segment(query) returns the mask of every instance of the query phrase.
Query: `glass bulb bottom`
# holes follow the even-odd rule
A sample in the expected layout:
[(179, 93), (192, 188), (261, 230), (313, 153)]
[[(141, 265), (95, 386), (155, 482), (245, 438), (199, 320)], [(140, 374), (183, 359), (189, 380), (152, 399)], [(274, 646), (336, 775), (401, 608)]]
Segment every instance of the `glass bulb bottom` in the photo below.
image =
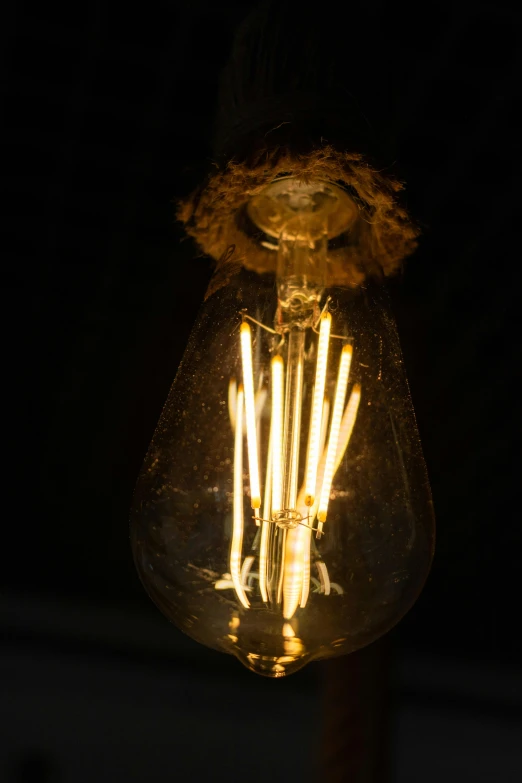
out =
[(283, 620), (276, 606), (269, 610), (266, 606), (262, 608), (253, 608), (247, 612), (235, 612), (229, 622), (229, 632), (221, 641), (221, 649), (234, 656), (251, 671), (272, 678), (279, 678), (296, 672), (312, 660), (318, 657), (317, 650), (311, 651), (299, 634), (299, 619), (293, 618), (291, 622)]
[(306, 657), (299, 656), (297, 657), (289, 655), (277, 657), (266, 656), (252, 653), (248, 654), (238, 651), (236, 655), (240, 662), (253, 672), (271, 678), (280, 678), (294, 673), (303, 667), (310, 659)]
[(232, 654), (247, 668), (254, 672), (270, 678), (280, 678), (296, 672), (312, 660), (313, 656), (307, 652), (302, 640), (295, 636), (287, 637), (246, 631), (242, 633), (239, 628), (233, 630), (223, 641), (223, 649), (227, 652)]

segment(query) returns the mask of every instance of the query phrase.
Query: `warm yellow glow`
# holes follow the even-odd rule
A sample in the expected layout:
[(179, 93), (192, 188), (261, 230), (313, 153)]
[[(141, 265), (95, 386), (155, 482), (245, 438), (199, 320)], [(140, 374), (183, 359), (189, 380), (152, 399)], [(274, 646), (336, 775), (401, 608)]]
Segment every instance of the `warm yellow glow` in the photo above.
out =
[(311, 530), (307, 529), (304, 543), (303, 562), (302, 587), (301, 593), (300, 602), (301, 609), (305, 607), (308, 601), (310, 584), (310, 548)]
[(361, 388), (359, 384), (355, 384), (352, 391), (341, 422), (334, 469), (334, 475), (342, 461), (350, 440), (355, 422), (361, 397)]
[(352, 345), (345, 345), (342, 349), (337, 382), (327, 450), (326, 461), (318, 511), (319, 530), (322, 531), (322, 525), (326, 520), (334, 472), (338, 441), (350, 369), (352, 354)]
[(223, 590), (233, 588), (234, 586), (231, 580), (229, 579), (221, 579), (216, 581), (214, 586), (216, 590)]
[(231, 378), (229, 383), (228, 394), (228, 406), (229, 416), (232, 428), (235, 433), (236, 408), (237, 406), (237, 383), (235, 378)]
[[(283, 551), (282, 585), (283, 613), (284, 620), (291, 620), (301, 600), (303, 582), (305, 549), (305, 540), (308, 535), (306, 527), (298, 524), (296, 528), (286, 530)], [(290, 451), (290, 465), (285, 467), (289, 472), (288, 487), (285, 491), (285, 503), (287, 509), (297, 510), (298, 492), (299, 445), (301, 434), (300, 428), (302, 399), (303, 377), (303, 352), (304, 342), (301, 342), (295, 375), (295, 381), (292, 392), (293, 398), (285, 401), (285, 406), (292, 405), (293, 410), (290, 419), (292, 430), (292, 441)], [(294, 368), (288, 367), (288, 374)]]
[[(341, 463), (349, 443), (355, 422), (361, 395), (361, 388), (359, 384), (355, 384), (351, 394), (341, 422), (333, 477)], [(309, 516), (307, 533), (309, 538), (305, 540), (303, 559), (303, 570), (302, 591), (300, 604), (301, 608), (305, 607), (308, 601), (310, 586), (310, 547), (311, 529), (318, 511), (318, 499), (310, 509), (303, 508), (304, 498), (304, 493), (302, 488), (298, 500), (298, 508), (303, 515), (308, 512)], [(321, 450), (322, 456), (318, 466), (318, 485), (320, 486), (324, 479), (324, 473), (326, 464), (327, 452), (324, 448), (324, 443), (326, 435), (326, 429), (325, 420), (328, 421), (329, 403), (325, 398), (323, 413), (323, 433), (321, 439)], [(320, 562), (317, 564), (323, 590), (326, 595), (330, 594), (331, 586), (327, 569), (324, 563)]]
[[(278, 355), (271, 360), (272, 389), (271, 436), (272, 448), (272, 474), (271, 505), (272, 511), (280, 511), (282, 507), (282, 467), (283, 433), (284, 377), (284, 366), (282, 357)], [(271, 515), (265, 510), (264, 519), (271, 519)]]
[[(229, 383), (228, 392), (228, 407), (229, 417), (233, 432), (235, 432), (235, 421), (237, 401), (237, 382), (235, 378), (231, 378)], [(255, 410), (257, 425), (257, 437), (259, 443), (259, 434), (262, 415), (267, 396), (267, 392), (266, 389), (259, 389), (255, 395)], [(246, 425), (244, 420), (243, 423), (243, 434), (246, 435)]]
[[(265, 403), (268, 396), (268, 392), (264, 387), (255, 393), (255, 411), (256, 415), (257, 437), (257, 443), (261, 443), (261, 430), (262, 416)], [(259, 510), (255, 508), (255, 522), (258, 527), (260, 524)]]
[[(300, 490), (297, 503), (297, 507), (307, 525), (304, 545), (303, 560), (303, 567), (302, 590), (300, 604), (301, 608), (305, 607), (308, 601), (310, 586), (310, 552), (311, 534), (319, 503), (319, 499), (317, 497), (312, 507), (306, 507), (304, 500), (304, 485)], [(323, 405), (322, 422), (320, 440), (320, 450), (321, 458), (318, 465), (317, 480), (317, 484), (320, 488), (323, 480), (326, 458), (325, 443), (327, 434), (330, 405), (328, 398), (325, 397)]]
[[(323, 405), (322, 422), (320, 438), (320, 442), (319, 455), (322, 456), (325, 446), (328, 429), (330, 406), (329, 398), (325, 397)], [(317, 484), (320, 485), (322, 478), (318, 477)]]
[(254, 388), (252, 362), (252, 351), (251, 330), (248, 322), (243, 322), (240, 329), (243, 375), (246, 415), (246, 421), (251, 497), (251, 507), (258, 510), (261, 504), (259, 474), (257, 442), (257, 433), (255, 409)]
[(329, 595), (331, 590), (331, 585), (327, 568), (324, 562), (321, 561), (317, 563), (317, 567), (320, 578), (322, 592), (326, 595)]
[(301, 419), (302, 393), (303, 371), (303, 365), (302, 358), (300, 358), (297, 367), (294, 403), (294, 408), (292, 417), (292, 421), (298, 423), (293, 428), (293, 434), (291, 454), (289, 489), (287, 500), (287, 509), (296, 509), (297, 502), (298, 482), (299, 452), (299, 441), (301, 433), (299, 424)]
[(282, 632), (284, 637), (288, 639), (290, 638), (294, 638), (295, 637), (295, 633), (290, 623), (284, 623)]
[[(257, 442), (260, 449), (261, 437), (261, 429), (264, 407), (268, 396), (268, 392), (266, 388), (260, 388), (255, 395), (255, 406)], [(256, 510), (256, 523), (259, 524), (259, 520), (257, 520), (258, 514)], [(262, 467), (257, 469), (261, 471)]]
[(234, 451), (234, 483), (233, 506), (233, 532), (230, 553), (230, 569), (232, 582), (237, 596), (246, 609), (250, 605), (241, 582), (240, 567), (244, 523), (243, 494), (243, 418), (244, 396), (243, 386), (241, 384), (237, 390), (236, 425)]
[(317, 356), (315, 380), (312, 408), (306, 476), (305, 502), (307, 506), (312, 506), (315, 499), (317, 471), (320, 454), (321, 429), (327, 366), (329, 341), (331, 325), (331, 314), (325, 311), (321, 317)]
[[(235, 380), (231, 380), (229, 387), (229, 407), (231, 421), (235, 421), (234, 494), (234, 528), (230, 565), (232, 583), (240, 601), (247, 608), (250, 604), (245, 592), (246, 581), (254, 560), (250, 555), (240, 568), (244, 519), (243, 515), (242, 449), (244, 429), (247, 437), (250, 474), (251, 500), (257, 524), (261, 523), (259, 554), (259, 587), (262, 600), (268, 602), (268, 573), (273, 567), (268, 547), (273, 514), (287, 508), (301, 513), (302, 523), (293, 528), (279, 530), (282, 554), (275, 599), (281, 604), (285, 621), (284, 635), (289, 637), (294, 633), (289, 623), (299, 606), (306, 607), (310, 591), (311, 551), (311, 535), (317, 515), (320, 532), (326, 519), (333, 479), (347, 449), (353, 429), (361, 396), (360, 386), (356, 383), (344, 410), (352, 356), (352, 347), (346, 344), (341, 352), (330, 426), (330, 403), (325, 393), (332, 316), (325, 312), (321, 317), (304, 481), (298, 494), (297, 489), (301, 433), (299, 425), (302, 411), (303, 357), (301, 352), (294, 365), (286, 369), (295, 373), (290, 399), (285, 399), (285, 369), (282, 356), (276, 355), (271, 362), (271, 412), (262, 515), (261, 511), (258, 452), (261, 417), (267, 393), (262, 388), (254, 395), (251, 328), (245, 321), (241, 326), (241, 348), (244, 384), (237, 388)], [(320, 560), (317, 564), (322, 594), (328, 595), (332, 589), (326, 565)], [(293, 423), (290, 449), (285, 443), (285, 416), (291, 412), (289, 420)], [(284, 449), (288, 449), (289, 464), (284, 465)], [(286, 499), (282, 500), (287, 470)]]
[(267, 582), (267, 549), (269, 526), (269, 522), (263, 520), (261, 530), (261, 537), (259, 559), (259, 586), (262, 599), (266, 602), (268, 601)]
[(284, 551), (284, 571), (283, 594), (283, 616), (285, 620), (290, 620), (293, 616), (299, 605), (301, 600), (304, 574), (304, 559), (305, 547), (308, 542), (309, 534), (307, 528), (299, 524), (296, 528), (287, 530), (286, 545)]
[(263, 507), (263, 520), (261, 524), (261, 534), (259, 556), (259, 585), (262, 598), (266, 603), (268, 601), (267, 584), (267, 550), (269, 527), (270, 523), (271, 495), (271, 477), (272, 463), (273, 441), (272, 428), (270, 431), (266, 473), (265, 487)]
[(240, 574), (240, 580), (243, 587), (246, 587), (246, 583), (253, 563), (256, 557), (253, 556), (249, 556), (245, 558), (242, 566)]
[(259, 424), (262, 414), (265, 402), (267, 397), (267, 393), (266, 389), (262, 388), (256, 392), (255, 397), (255, 408), (256, 420)]
[(285, 570), (284, 565), (285, 554), (286, 548), (287, 530), (282, 530), (278, 532), (283, 538), (281, 549), (283, 553), (283, 562), (281, 565), (277, 587), (277, 603), (280, 604), (282, 599), (283, 586), (283, 582)]

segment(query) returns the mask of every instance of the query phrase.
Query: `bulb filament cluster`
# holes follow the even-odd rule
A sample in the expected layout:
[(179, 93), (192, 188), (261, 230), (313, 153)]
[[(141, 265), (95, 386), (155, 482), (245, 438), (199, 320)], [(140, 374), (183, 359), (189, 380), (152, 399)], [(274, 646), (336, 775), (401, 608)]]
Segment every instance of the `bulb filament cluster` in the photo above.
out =
[[(233, 378), (229, 385), (229, 413), (234, 435), (233, 524), (229, 564), (231, 585), (243, 607), (250, 608), (247, 581), (255, 556), (242, 556), (245, 524), (243, 470), (245, 433), (246, 437), (251, 506), (255, 523), (260, 528), (253, 547), (258, 549), (259, 575), (259, 591), (264, 602), (281, 606), (288, 633), (291, 628), (288, 624), (299, 607), (304, 608), (309, 600), (310, 584), (316, 582), (311, 576), (312, 531), (320, 539), (327, 519), (333, 480), (350, 442), (361, 397), (361, 385), (353, 384), (346, 403), (353, 349), (346, 340), (339, 357), (333, 404), (326, 393), (326, 386), (331, 340), (338, 335), (331, 334), (332, 318), (327, 302), (320, 316), (316, 341), (314, 377), (304, 469), (299, 463), (302, 432), (305, 329), (295, 329), (287, 332), (271, 359), (269, 388), (270, 402), (270, 427), (262, 497), (259, 457), (260, 420), (268, 394), (265, 388), (256, 391), (252, 357), (252, 331), (249, 316), (243, 315), (240, 331), (242, 382), (238, 386)], [(316, 563), (322, 592), (328, 594), (332, 588), (325, 563), (319, 559)], [(274, 536), (280, 536), (279, 547), (274, 546)], [(298, 481), (300, 471), (303, 476), (302, 486)], [(258, 324), (270, 332), (276, 331)]]

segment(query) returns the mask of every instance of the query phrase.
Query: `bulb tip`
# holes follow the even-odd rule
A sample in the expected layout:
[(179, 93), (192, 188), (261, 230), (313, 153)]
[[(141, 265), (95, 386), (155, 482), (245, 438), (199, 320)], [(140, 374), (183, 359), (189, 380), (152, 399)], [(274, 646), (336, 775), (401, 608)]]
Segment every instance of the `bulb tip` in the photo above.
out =
[[(233, 652), (241, 663), (254, 673), (270, 678), (279, 678), (290, 675), (300, 669), (309, 662), (313, 657), (308, 654), (297, 654), (267, 655), (263, 655), (252, 653), (246, 653), (234, 646)], [(286, 643), (291, 645), (295, 643), (295, 637), (284, 637)]]

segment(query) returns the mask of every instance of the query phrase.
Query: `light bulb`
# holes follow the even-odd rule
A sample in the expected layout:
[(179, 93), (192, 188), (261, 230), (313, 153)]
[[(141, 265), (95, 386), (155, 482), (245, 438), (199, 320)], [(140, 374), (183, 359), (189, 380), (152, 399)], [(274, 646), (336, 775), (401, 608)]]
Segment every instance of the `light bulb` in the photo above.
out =
[(220, 268), (201, 310), (151, 444), (136, 488), (131, 530), (135, 562), (144, 587), (165, 615), (194, 639), (213, 648), (233, 654), (251, 670), (274, 678), (293, 672), (310, 661), (354, 651), (381, 636), (399, 620), (415, 601), (427, 576), (433, 554), (434, 522), (429, 488), (395, 326), (382, 285), (367, 280), (350, 286), (339, 285), (328, 251), (336, 237), (349, 230), (357, 209), (346, 191), (327, 182), (303, 182), (283, 176), (250, 201), (247, 216), (261, 240), (277, 260), (274, 273), (259, 269), (246, 258)]

